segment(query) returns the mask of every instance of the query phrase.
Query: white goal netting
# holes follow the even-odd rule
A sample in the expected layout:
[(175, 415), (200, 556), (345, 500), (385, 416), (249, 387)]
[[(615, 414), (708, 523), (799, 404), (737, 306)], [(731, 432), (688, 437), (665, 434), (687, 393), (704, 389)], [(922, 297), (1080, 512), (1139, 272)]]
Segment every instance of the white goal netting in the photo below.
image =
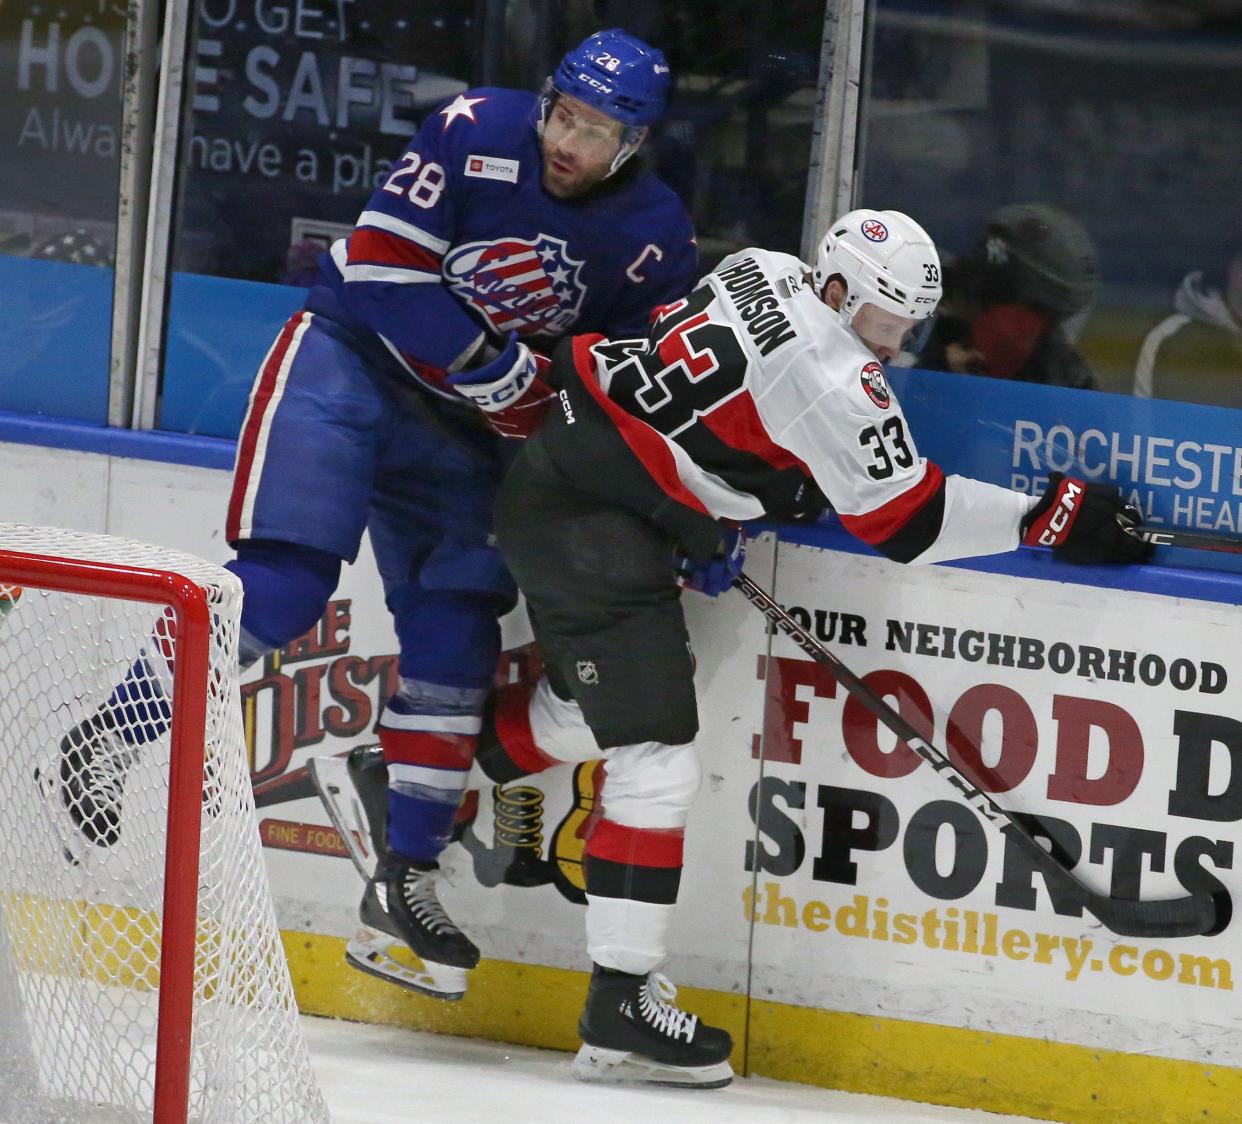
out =
[[(328, 1118), (305, 1050), (261, 851), (238, 697), (236, 650), (241, 591), (231, 573), (195, 558), (127, 540), (0, 523), (0, 1123), (9, 1124), (88, 1124), (153, 1120), (158, 1089), (184, 1087), (175, 1062), (190, 1037), (188, 1116), (161, 1110), (158, 1124), (315, 1124)], [(177, 573), (206, 593), (209, 655), (205, 674), (192, 676), (194, 629), (152, 598), (150, 570)], [(192, 857), (165, 882), (166, 845), (170, 834), (170, 760), (175, 752), (203, 758), (203, 784), (172, 808), (171, 834), (184, 841), (201, 825), (196, 876)], [(16, 579), (24, 562), (3, 552), (96, 563), (67, 580), (55, 570)], [(185, 742), (182, 718), (197, 708), (200, 735)], [(180, 900), (185, 940), (164, 917), (175, 917)], [(67, 582), (88, 584), (84, 592), (55, 592)], [(192, 993), (192, 1007), (173, 1002)]]

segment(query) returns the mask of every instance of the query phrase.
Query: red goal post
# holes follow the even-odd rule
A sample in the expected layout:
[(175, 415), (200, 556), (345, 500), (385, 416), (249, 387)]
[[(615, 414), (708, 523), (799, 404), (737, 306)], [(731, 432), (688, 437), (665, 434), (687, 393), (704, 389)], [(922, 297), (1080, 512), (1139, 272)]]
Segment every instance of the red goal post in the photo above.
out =
[[(261, 852), (241, 723), (236, 656), (241, 587), (229, 572), (195, 558), (128, 540), (0, 523), (0, 661), (0, 959), (0, 1079), (59, 1121), (132, 1120), (311, 1124), (328, 1118), (305, 1051)], [(113, 845), (82, 843), (63, 788), (66, 733), (112, 704), (114, 686), (137, 669), (151, 706), (117, 712), (109, 778), (119, 781), (119, 837)]]

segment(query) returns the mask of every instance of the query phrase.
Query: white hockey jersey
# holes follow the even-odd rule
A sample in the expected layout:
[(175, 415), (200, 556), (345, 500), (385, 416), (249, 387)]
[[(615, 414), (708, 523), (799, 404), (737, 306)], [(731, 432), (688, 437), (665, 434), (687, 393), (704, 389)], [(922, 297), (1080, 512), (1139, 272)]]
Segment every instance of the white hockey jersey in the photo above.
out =
[(774, 492), (787, 495), (790, 476), (814, 479), (848, 530), (894, 560), (919, 563), (1005, 552), (1018, 546), (1020, 520), (1036, 502), (1031, 497), (980, 481), (944, 473), (918, 453), (900, 407), (875, 356), (810, 289), (810, 268), (791, 255), (751, 248), (728, 257), (686, 297), (660, 310), (647, 339), (614, 341), (582, 336), (575, 343), (575, 364), (582, 379), (650, 473), (673, 499), (718, 518), (745, 520), (775, 513)]

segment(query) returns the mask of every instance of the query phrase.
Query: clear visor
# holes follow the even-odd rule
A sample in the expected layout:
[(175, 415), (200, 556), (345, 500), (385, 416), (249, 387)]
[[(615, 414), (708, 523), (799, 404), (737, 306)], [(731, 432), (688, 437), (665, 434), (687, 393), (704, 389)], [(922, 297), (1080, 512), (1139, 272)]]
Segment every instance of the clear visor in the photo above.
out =
[(631, 151), (643, 137), (644, 129), (627, 126), (556, 90), (549, 80), (544, 89), (541, 134), (548, 145), (566, 150), (591, 163), (612, 162), (623, 152)]
[(921, 351), (931, 332), (934, 316), (920, 319), (902, 316), (869, 303), (863, 303), (853, 317), (851, 325), (857, 335), (869, 343), (890, 348), (899, 353), (908, 353), (916, 355)]

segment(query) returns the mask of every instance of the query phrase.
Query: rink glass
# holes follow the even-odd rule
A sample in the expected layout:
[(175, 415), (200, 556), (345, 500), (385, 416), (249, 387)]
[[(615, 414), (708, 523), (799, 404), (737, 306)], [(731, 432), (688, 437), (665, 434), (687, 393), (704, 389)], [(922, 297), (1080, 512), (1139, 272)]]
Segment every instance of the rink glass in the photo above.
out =
[[(1092, 305), (1064, 325), (1098, 378), (1099, 389), (1131, 394), (1141, 344), (1149, 331), (1174, 312), (1173, 295), (1188, 272), (1205, 270), (1209, 287), (1228, 267), (1231, 251), (1242, 252), (1242, 228), (1237, 205), (1237, 170), (1242, 156), (1242, 12), (1226, 4), (1046, 3), (1034, 0), (997, 4), (952, 0), (917, 5), (880, 0), (870, 8), (862, 103), (856, 204), (909, 211), (932, 234), (946, 263), (978, 246), (986, 217), (1006, 203), (1048, 203), (1066, 212), (1083, 224), (1098, 250), (1098, 281)], [(1157, 373), (1154, 396), (1242, 407), (1242, 323), (1227, 346), (1205, 347), (1181, 355), (1177, 371)], [(1242, 320), (1242, 298), (1234, 316)]]
[(126, 18), (124, 5), (71, 3), (58, 6), (0, 5), (0, 410), (50, 414), (101, 424), (108, 417), (109, 362), (120, 154), (121, 84)]

